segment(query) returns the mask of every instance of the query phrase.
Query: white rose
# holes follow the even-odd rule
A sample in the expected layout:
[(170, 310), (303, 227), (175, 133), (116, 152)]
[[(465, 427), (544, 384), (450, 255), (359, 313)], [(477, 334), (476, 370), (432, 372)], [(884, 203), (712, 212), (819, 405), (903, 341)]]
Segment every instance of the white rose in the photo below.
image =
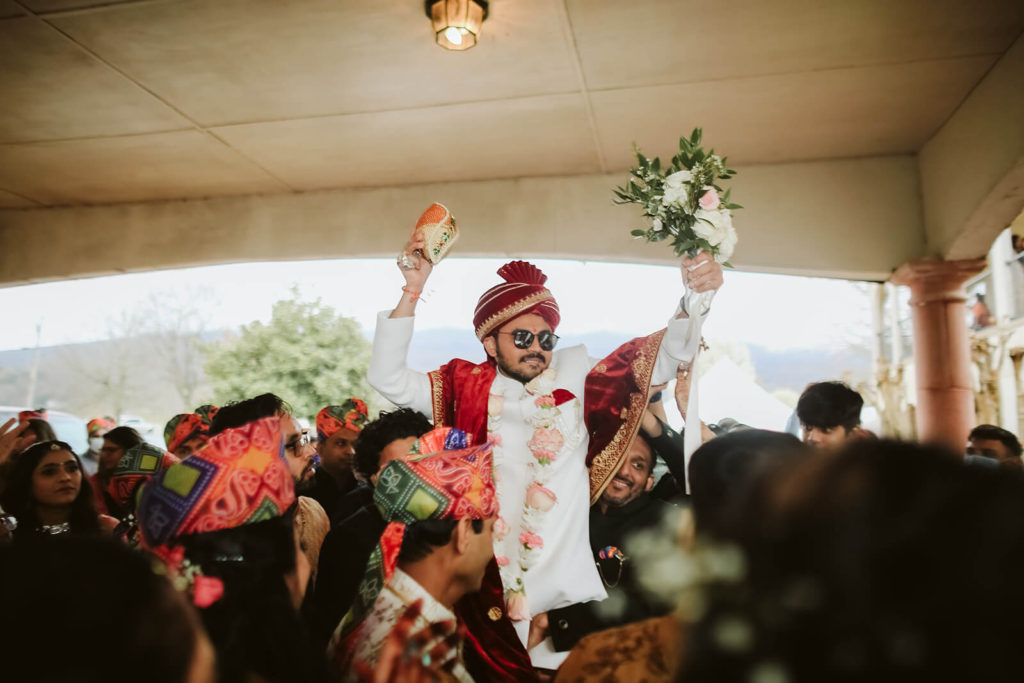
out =
[(723, 239), (718, 246), (718, 251), (714, 259), (721, 264), (731, 258), (734, 252), (738, 237), (735, 228), (730, 224)]
[(681, 186), (666, 186), (662, 198), (662, 204), (667, 205), (675, 203), (682, 207), (686, 204), (688, 197), (686, 188), (680, 185)]
[(728, 210), (717, 209), (713, 210), (698, 209), (694, 215), (697, 220), (694, 225), (694, 232), (705, 240), (712, 246), (718, 245), (726, 238), (728, 231), (732, 230), (731, 215)]
[(666, 177), (665, 181), (666, 187), (681, 187), (684, 183), (692, 182), (692, 173), (688, 170), (681, 170)]
[(653, 221), (652, 227), (655, 232), (659, 232), (663, 230), (663, 223), (661, 218), (656, 217)]

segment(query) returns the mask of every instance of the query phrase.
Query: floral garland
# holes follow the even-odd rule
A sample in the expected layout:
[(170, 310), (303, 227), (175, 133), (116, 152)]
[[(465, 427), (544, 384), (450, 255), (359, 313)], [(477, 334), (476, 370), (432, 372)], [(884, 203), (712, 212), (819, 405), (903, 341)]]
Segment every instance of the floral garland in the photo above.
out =
[[(547, 514), (557, 502), (557, 495), (545, 486), (551, 474), (551, 466), (566, 448), (574, 448), (579, 443), (579, 435), (574, 435), (568, 442), (556, 425), (556, 420), (561, 414), (559, 404), (575, 397), (568, 391), (555, 388), (556, 368), (549, 368), (524, 386), (527, 392), (535, 397), (534, 404), (536, 409), (527, 422), (534, 428), (527, 445), (535, 459), (529, 465), (533, 477), (526, 489), (518, 541), (518, 554), (515, 562), (503, 555), (496, 557), (505, 591), (506, 605), (509, 617), (516, 621), (531, 619), (530, 606), (525, 592), (524, 575), (535, 565), (544, 546), (543, 523)], [(488, 402), (488, 438), (495, 442), (494, 452), (495, 478), (497, 482), (499, 469), (504, 460), (500, 429), (504, 398), (502, 394), (490, 394)], [(494, 530), (496, 541), (500, 543), (511, 529), (503, 517), (499, 517)]]

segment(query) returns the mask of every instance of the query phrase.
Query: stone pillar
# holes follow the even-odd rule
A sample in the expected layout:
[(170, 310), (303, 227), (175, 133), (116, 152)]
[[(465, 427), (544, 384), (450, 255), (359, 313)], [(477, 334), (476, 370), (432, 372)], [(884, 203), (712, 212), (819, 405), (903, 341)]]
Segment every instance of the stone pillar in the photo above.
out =
[(965, 282), (985, 268), (986, 262), (984, 258), (961, 261), (924, 261), (902, 265), (891, 277), (892, 283), (910, 287), (914, 334), (914, 353), (917, 399), (916, 420), (919, 441), (940, 444), (962, 452), (969, 432), (975, 423), (973, 391), (971, 385), (970, 348), (967, 320)]

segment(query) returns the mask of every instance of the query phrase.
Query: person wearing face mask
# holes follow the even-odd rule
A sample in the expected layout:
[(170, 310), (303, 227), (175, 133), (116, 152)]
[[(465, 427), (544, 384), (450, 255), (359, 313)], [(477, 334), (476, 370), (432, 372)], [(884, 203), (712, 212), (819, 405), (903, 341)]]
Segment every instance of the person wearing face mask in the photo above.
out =
[(103, 439), (107, 432), (114, 428), (116, 424), (112, 417), (97, 417), (90, 420), (86, 425), (89, 448), (81, 458), (83, 469), (87, 476), (93, 476), (98, 470), (101, 450), (103, 446)]

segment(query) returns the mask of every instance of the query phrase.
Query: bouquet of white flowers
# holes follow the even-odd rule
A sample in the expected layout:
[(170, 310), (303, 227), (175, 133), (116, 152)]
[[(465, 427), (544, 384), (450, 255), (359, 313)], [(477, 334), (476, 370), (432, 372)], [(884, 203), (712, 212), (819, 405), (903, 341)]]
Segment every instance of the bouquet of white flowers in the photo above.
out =
[(713, 150), (706, 152), (701, 146), (702, 130), (697, 128), (689, 138), (680, 137), (679, 150), (663, 172), (659, 158), (649, 159), (636, 149), (638, 166), (632, 169), (627, 184), (614, 190), (617, 204), (635, 203), (643, 206), (643, 215), (652, 221), (649, 229), (632, 229), (631, 234), (652, 243), (671, 238), (676, 255), (689, 254), (692, 258), (700, 249), (710, 253), (719, 263), (731, 267), (728, 260), (733, 254), (737, 238), (730, 211), (743, 207), (729, 202), (730, 190), (723, 190), (715, 181), (730, 179), (736, 172), (726, 167), (726, 159), (715, 154)]

